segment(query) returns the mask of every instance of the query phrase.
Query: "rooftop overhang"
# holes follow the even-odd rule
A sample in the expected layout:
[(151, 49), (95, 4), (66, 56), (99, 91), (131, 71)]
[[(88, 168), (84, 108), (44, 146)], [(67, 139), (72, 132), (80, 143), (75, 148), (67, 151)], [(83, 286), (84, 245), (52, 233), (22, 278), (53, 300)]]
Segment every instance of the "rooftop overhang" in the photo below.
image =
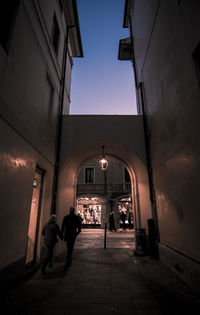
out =
[[(121, 39), (119, 42), (118, 56), (118, 60), (133, 60), (133, 49), (130, 36), (127, 38)], [(135, 0), (125, 0), (124, 16), (123, 25), (124, 28), (130, 28), (131, 14), (132, 16), (133, 1)]]
[(132, 55), (132, 46), (130, 37), (122, 39), (119, 42), (118, 59), (119, 60), (132, 60), (133, 56)]
[(81, 36), (80, 29), (76, 0), (63, 0), (63, 8), (66, 20), (68, 30), (68, 34), (71, 45), (72, 53), (72, 57), (83, 57), (83, 52)]
[(129, 16), (133, 15), (132, 14), (132, 12), (133, 4), (134, 0), (125, 0), (124, 16), (123, 22), (123, 26), (124, 28), (128, 28), (130, 25), (130, 21), (128, 17)]

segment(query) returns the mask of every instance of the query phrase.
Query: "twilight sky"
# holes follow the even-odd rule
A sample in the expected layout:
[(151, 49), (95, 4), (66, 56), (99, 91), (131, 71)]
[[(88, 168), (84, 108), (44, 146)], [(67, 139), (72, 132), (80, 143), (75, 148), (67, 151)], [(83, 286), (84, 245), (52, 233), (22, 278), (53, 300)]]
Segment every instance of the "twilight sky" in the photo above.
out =
[(84, 57), (82, 58), (74, 58), (74, 64), (72, 72), (71, 101), (70, 114), (117, 114), (121, 115), (126, 114), (136, 114), (134, 83), (134, 78), (132, 66), (130, 61), (118, 61), (118, 52), (119, 40), (129, 36), (129, 30), (122, 27), (123, 23), (124, 4), (126, 0), (77, 0), (78, 10)]

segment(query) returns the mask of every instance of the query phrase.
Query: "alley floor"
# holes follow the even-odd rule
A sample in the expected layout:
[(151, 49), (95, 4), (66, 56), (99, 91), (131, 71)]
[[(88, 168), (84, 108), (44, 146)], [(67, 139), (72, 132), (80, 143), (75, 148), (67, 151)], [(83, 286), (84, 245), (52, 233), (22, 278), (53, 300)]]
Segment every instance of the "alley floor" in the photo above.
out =
[(200, 314), (200, 300), (167, 268), (159, 261), (150, 259), (149, 257), (137, 257), (133, 255), (134, 245), (134, 230), (119, 230), (116, 232), (107, 232), (107, 248), (104, 250), (104, 231), (99, 229), (88, 230), (86, 229), (81, 232), (77, 239), (74, 251), (72, 264), (64, 275), (63, 271), (65, 258), (64, 256), (54, 259), (54, 266), (46, 271), (49, 273), (45, 276), (41, 274), (40, 270), (27, 281), (22, 282), (11, 289), (8, 293), (1, 297), (1, 314), (34, 315), (32, 314), (43, 315), (50, 314), (61, 315), (101, 315), (99, 314), (108, 315), (112, 314), (121, 315), (150, 315), (173, 314)]

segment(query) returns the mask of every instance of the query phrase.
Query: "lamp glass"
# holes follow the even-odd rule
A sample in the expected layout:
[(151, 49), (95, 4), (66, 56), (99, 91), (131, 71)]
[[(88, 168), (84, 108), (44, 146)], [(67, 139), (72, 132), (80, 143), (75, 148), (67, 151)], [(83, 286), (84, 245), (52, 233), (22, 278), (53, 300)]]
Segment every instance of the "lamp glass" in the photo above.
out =
[(99, 163), (102, 171), (105, 171), (106, 170), (108, 166), (108, 162), (105, 158), (104, 156), (103, 158), (99, 160)]

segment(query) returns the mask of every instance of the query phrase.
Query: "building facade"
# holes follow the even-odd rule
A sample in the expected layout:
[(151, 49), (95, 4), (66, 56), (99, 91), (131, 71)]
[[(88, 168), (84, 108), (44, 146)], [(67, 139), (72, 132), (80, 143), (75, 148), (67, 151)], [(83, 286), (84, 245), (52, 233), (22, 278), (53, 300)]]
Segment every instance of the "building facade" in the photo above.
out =
[[(131, 196), (130, 207), (133, 211), (134, 225), (134, 230), (148, 233), (148, 219), (152, 219), (152, 215), (150, 202), (146, 155), (144, 141), (143, 121), (141, 115), (75, 115), (65, 115), (63, 119), (61, 143), (60, 162), (57, 205), (57, 215), (62, 218), (69, 210), (72, 205), (77, 206), (77, 197), (84, 197), (92, 199), (98, 197), (98, 201), (103, 208), (104, 217), (101, 223), (102, 228), (108, 220), (108, 216), (112, 206), (115, 213), (118, 213), (117, 206), (120, 199), (123, 199), (124, 191), (118, 191), (122, 187), (123, 171), (122, 164), (128, 171), (131, 182), (131, 193), (125, 197)], [(106, 159), (110, 160), (107, 170), (106, 183), (106, 191), (105, 188), (105, 180), (103, 171), (99, 168), (98, 161), (103, 157), (102, 146), (105, 146), (105, 155)], [(99, 179), (99, 184), (85, 183), (85, 181), (92, 181), (94, 177)], [(141, 242), (139, 246), (137, 241), (137, 253), (144, 253)], [(60, 241), (55, 248), (58, 253), (62, 252), (62, 245)], [(87, 174), (84, 174), (84, 165), (88, 168)], [(115, 168), (113, 161), (117, 161)], [(88, 200), (83, 201), (88, 205)], [(94, 190), (98, 190), (98, 196)], [(89, 162), (92, 158), (94, 161)], [(94, 171), (90, 170), (95, 167)]]
[(136, 210), (132, 208), (131, 183), (131, 179), (128, 170), (123, 164), (123, 163), (111, 157), (105, 157), (108, 161), (108, 166), (106, 170), (101, 169), (98, 159), (94, 158), (87, 160), (82, 166), (78, 174), (77, 183), (77, 209), (83, 220), (83, 227), (98, 227), (105, 228), (105, 223), (109, 224), (109, 215), (112, 210), (114, 214), (116, 228), (119, 228), (121, 223), (120, 219), (120, 215), (123, 210), (126, 216), (126, 227), (133, 228), (133, 212)]
[(48, 219), (52, 209), (52, 203), (53, 189), (55, 185), (55, 166), (58, 162), (58, 139), (62, 115), (69, 113), (72, 58), (83, 56), (76, 3), (72, 0), (56, 1), (30, 0), (16, 1), (5, 1), (0, 4), (1, 12), (4, 16), (5, 25), (0, 34), (0, 106), (1, 110), (0, 127), (1, 140), (0, 155), (1, 179), (0, 183), (1, 197), (1, 247), (0, 270), (1, 279), (6, 280), (7, 283), (25, 272), (27, 268), (31, 268), (39, 262), (42, 250), (41, 239), (41, 228)]
[[(149, 176), (151, 184), (152, 206), (157, 208), (158, 237), (160, 258), (180, 277), (191, 287), (200, 293), (200, 248), (199, 225), (200, 217), (199, 208), (200, 198), (198, 184), (200, 180), (200, 145), (199, 136), (200, 96), (199, 76), (200, 70), (200, 22), (199, 18), (200, 8), (199, 1), (190, 1), (184, 0), (176, 1), (158, 0), (154, 1), (138, 0), (130, 1), (125, 1), (124, 22), (123, 26), (130, 29), (130, 39), (121, 41), (119, 51), (120, 59), (129, 59), (133, 62), (137, 93), (138, 107), (138, 112), (143, 115), (146, 144), (149, 162)], [(126, 53), (122, 51), (126, 47)]]

